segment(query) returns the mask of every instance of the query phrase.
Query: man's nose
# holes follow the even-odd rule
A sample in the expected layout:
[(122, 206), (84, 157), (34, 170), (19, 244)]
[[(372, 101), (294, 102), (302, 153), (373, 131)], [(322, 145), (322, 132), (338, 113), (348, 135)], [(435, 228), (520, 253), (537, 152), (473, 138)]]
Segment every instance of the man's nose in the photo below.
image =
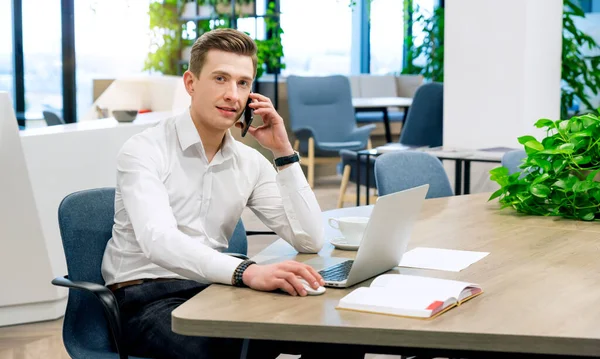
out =
[(239, 100), (239, 94), (237, 86), (235, 83), (229, 85), (225, 93), (225, 99), (228, 101), (235, 102)]

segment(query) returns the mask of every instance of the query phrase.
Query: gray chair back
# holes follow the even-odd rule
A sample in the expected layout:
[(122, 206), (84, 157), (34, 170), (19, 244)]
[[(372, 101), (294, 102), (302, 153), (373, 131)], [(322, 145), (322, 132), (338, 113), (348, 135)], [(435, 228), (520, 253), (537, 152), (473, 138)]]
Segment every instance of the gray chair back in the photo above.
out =
[(412, 146), (424, 146), (435, 147), (443, 145), (443, 84), (434, 82), (421, 85), (417, 90), (402, 129), (399, 141), (402, 144)]
[(65, 124), (64, 120), (54, 113), (49, 111), (43, 111), (42, 113), (44, 118), (47, 125), (47, 126), (51, 126)]
[(316, 142), (342, 142), (347, 140), (351, 135), (356, 127), (356, 123), (352, 99), (350, 83), (346, 76), (334, 75), (335, 76), (313, 77), (289, 76), (287, 80), (287, 89), (291, 128), (294, 132), (304, 129), (311, 129)]
[(517, 172), (522, 172), (522, 170), (519, 166), (527, 156), (525, 150), (511, 150), (513, 151), (506, 152), (503, 156), (501, 160), (501, 164), (509, 170), (509, 175)]
[(416, 187), (429, 183), (429, 188), (426, 198), (435, 198), (452, 196), (453, 192), (448, 178), (441, 161), (437, 158), (427, 153), (418, 151), (399, 151), (384, 154), (378, 157), (375, 163), (375, 177), (378, 193), (381, 196)]

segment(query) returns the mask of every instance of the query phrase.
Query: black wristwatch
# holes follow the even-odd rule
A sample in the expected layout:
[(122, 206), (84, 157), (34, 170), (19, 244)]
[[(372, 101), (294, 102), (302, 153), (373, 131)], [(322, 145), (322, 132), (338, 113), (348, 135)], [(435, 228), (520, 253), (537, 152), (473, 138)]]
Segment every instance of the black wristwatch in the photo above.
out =
[(281, 157), (274, 159), (274, 163), (276, 167), (280, 167), (282, 166), (300, 161), (300, 157), (298, 153), (295, 150), (293, 155)]
[(243, 282), (243, 274), (246, 269), (251, 265), (257, 263), (251, 260), (246, 260), (241, 263), (238, 266), (234, 271), (233, 275), (232, 276), (232, 285), (234, 286), (241, 287), (245, 286)]

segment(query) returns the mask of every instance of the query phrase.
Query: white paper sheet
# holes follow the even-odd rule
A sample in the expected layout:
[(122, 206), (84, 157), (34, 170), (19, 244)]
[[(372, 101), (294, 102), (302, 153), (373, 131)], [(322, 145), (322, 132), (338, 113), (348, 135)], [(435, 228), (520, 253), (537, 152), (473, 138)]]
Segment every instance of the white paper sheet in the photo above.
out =
[(401, 267), (407, 267), (440, 270), (458, 272), (487, 256), (490, 252), (480, 252), (432, 248), (418, 247), (409, 251), (404, 254), (399, 265)]

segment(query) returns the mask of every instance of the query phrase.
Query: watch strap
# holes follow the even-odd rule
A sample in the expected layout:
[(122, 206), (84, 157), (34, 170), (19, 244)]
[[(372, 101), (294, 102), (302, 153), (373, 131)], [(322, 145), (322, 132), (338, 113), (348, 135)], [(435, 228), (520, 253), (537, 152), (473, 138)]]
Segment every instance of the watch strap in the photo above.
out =
[(293, 152), (295, 153), (289, 156), (277, 157), (279, 158), (274, 159), (274, 162), (275, 166), (280, 167), (282, 166), (300, 161), (300, 157), (298, 153), (299, 152)]
[(257, 263), (251, 260), (245, 260), (239, 264), (234, 271), (233, 275), (232, 276), (232, 285), (234, 286), (241, 287), (245, 286), (243, 282), (243, 274), (246, 269), (251, 265)]

